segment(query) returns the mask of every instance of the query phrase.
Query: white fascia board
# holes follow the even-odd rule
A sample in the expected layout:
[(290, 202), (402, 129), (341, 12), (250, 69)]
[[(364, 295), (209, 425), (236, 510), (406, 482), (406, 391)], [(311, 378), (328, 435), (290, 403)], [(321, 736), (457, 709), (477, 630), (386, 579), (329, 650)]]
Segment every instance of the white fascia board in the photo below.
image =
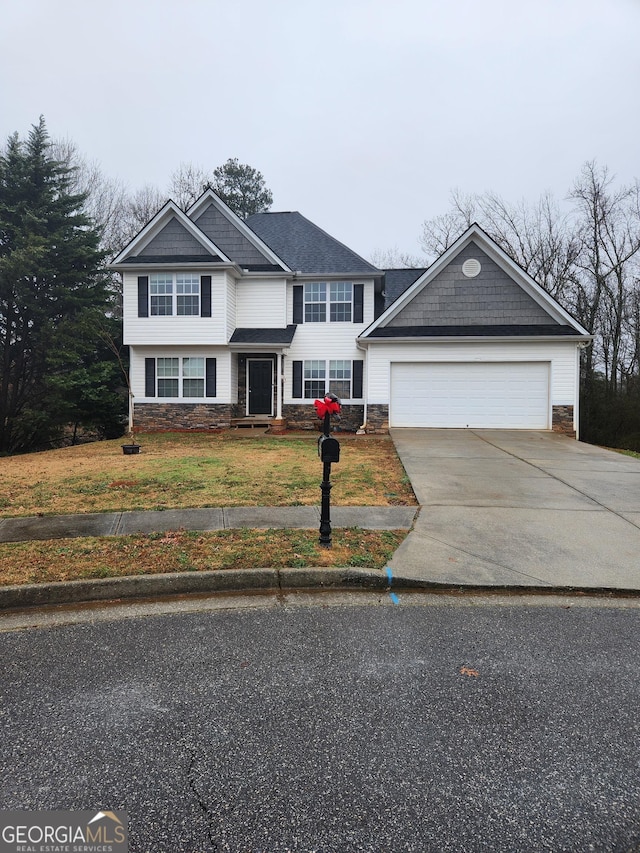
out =
[(362, 334), (367, 335), (380, 326), (386, 325), (393, 318), (452, 261), (454, 257), (472, 241), (477, 242), (484, 251), (510, 276), (553, 318), (558, 322), (572, 326), (580, 336), (590, 337), (589, 332), (584, 328), (494, 242), (475, 222), (454, 243), (376, 320)]
[(273, 263), (279, 265), (287, 272), (292, 272), (288, 265), (265, 243), (261, 239), (235, 212), (231, 210), (210, 187), (203, 194), (187, 211), (187, 216), (194, 221), (209, 204), (213, 204), (251, 243), (259, 251)]
[(234, 264), (195, 224), (173, 201), (169, 200), (157, 214), (117, 256), (110, 266), (114, 266), (118, 264), (133, 252), (143, 247), (153, 239), (166, 225), (171, 218), (175, 217), (204, 248), (213, 255), (217, 255), (223, 262), (229, 264)]

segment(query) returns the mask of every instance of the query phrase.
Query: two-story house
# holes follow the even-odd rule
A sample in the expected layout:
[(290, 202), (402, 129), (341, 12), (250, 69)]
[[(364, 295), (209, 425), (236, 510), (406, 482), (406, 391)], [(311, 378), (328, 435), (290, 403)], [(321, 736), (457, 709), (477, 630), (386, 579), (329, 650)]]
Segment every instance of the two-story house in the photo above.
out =
[(124, 342), (130, 347), (130, 370), (137, 430), (211, 429), (258, 422), (307, 428), (316, 424), (313, 400), (332, 390), (343, 400), (342, 429), (379, 431), (391, 426), (488, 427), (577, 430), (579, 349), (590, 341), (590, 335), (516, 264), (477, 226), (473, 226), (427, 270), (379, 270), (297, 212), (255, 214), (243, 222), (210, 189), (186, 213), (169, 201), (111, 264), (123, 277)]

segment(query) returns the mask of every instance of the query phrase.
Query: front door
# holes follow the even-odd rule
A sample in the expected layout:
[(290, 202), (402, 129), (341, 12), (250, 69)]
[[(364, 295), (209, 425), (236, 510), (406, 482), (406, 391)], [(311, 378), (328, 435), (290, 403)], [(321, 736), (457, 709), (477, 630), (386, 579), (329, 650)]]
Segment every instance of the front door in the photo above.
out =
[(273, 415), (273, 361), (269, 359), (249, 359), (247, 374), (247, 415)]

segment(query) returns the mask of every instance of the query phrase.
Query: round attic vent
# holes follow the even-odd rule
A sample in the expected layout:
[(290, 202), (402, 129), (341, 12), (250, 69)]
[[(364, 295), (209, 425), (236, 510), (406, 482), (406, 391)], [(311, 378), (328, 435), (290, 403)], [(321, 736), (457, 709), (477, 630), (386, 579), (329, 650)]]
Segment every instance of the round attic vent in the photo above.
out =
[(465, 276), (471, 278), (475, 277), (479, 274), (481, 270), (481, 264), (477, 259), (471, 258), (465, 261), (462, 266), (462, 271)]

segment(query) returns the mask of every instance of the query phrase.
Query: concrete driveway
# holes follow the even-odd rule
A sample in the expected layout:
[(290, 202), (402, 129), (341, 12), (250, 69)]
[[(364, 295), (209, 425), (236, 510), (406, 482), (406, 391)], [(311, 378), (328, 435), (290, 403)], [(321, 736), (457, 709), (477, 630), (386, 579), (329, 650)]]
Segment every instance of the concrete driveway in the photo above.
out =
[(421, 507), (415, 527), (389, 563), (394, 575), (427, 582), (461, 585), (640, 590), (640, 461), (550, 432), (525, 431), (396, 429), (390, 432)]

